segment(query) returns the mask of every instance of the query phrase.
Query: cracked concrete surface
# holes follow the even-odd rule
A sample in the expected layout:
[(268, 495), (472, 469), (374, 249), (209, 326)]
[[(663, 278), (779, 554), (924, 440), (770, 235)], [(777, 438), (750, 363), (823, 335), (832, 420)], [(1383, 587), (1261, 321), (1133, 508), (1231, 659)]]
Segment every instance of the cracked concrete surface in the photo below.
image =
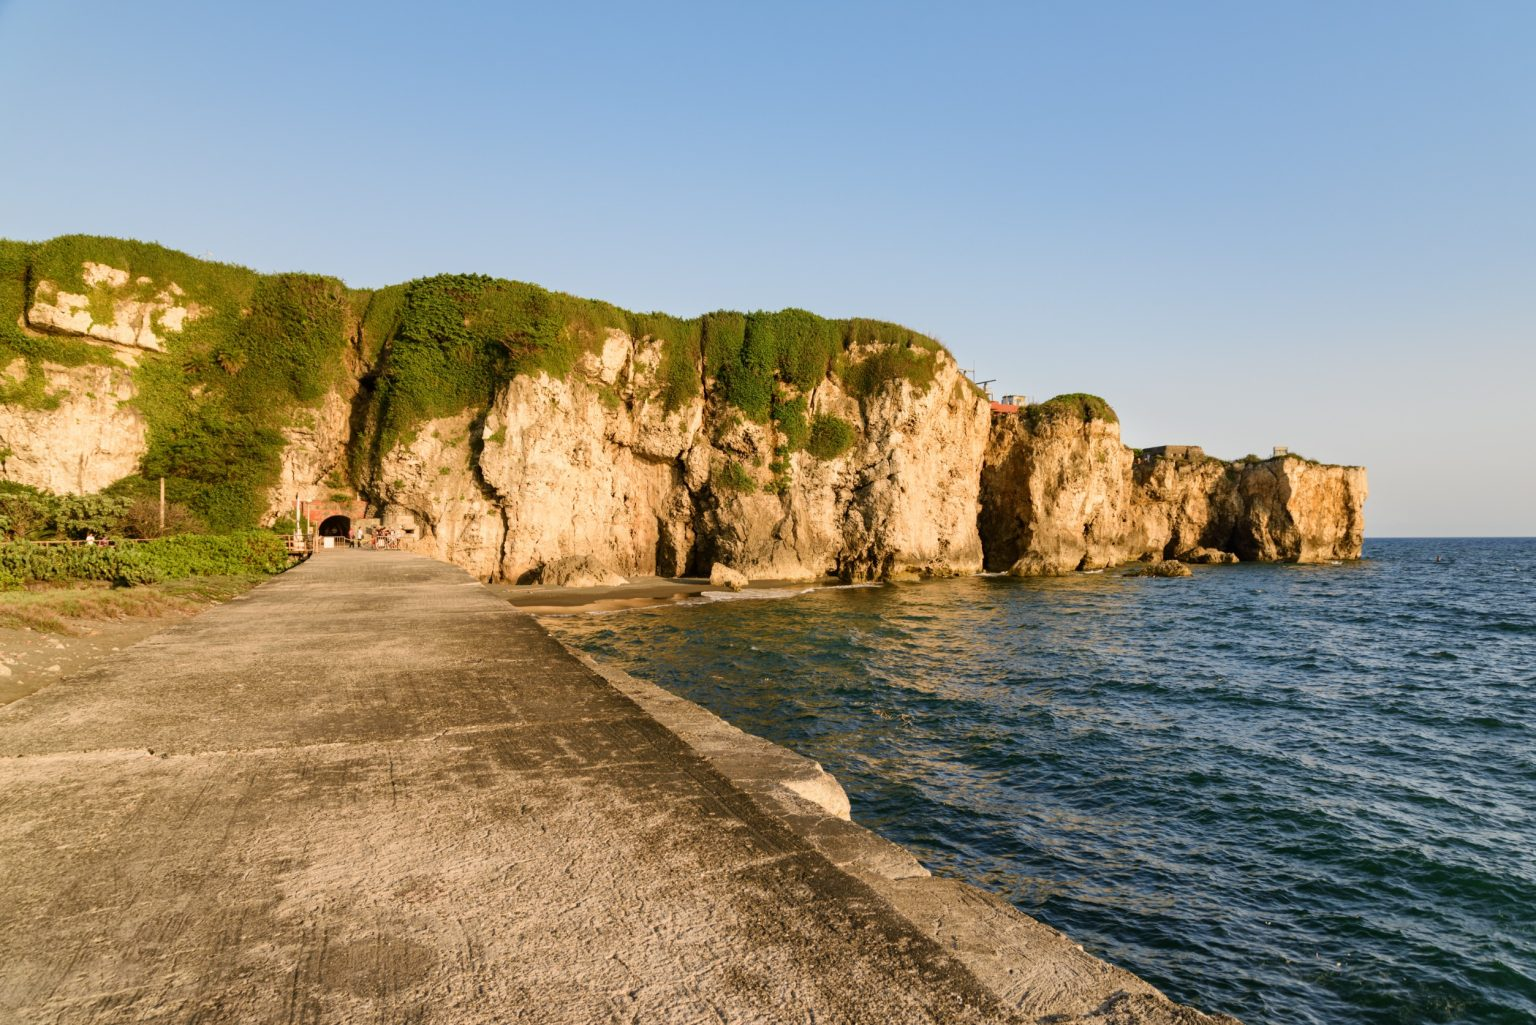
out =
[[(626, 1022), (849, 1023), (1079, 1021), (1197, 1021), (1150, 990), (1110, 983), (1067, 1004), (1022, 1000), (986, 978), (1000, 948), (975, 935), (981, 919), (954, 912), (974, 895), (944, 903), (943, 881), (837, 865), (750, 785), (736, 786), (706, 756), (550, 639), (538, 625), (451, 566), (399, 553), (341, 551), (326, 554), (263, 586), (0, 711), (0, 1021), (36, 1023)], [(809, 822), (842, 820), (792, 794), (786, 807)], [(984, 951), (969, 963), (955, 954), (963, 947)], [(994, 897), (984, 914), (1008, 917)]]

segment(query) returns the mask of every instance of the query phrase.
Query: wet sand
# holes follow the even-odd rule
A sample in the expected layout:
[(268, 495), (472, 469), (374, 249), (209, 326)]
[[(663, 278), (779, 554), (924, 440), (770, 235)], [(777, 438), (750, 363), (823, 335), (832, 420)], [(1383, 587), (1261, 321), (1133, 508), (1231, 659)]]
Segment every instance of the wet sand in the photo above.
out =
[(551, 587), (539, 585), (489, 585), (491, 590), (522, 611), (538, 615), (558, 615), (613, 611), (669, 604), (691, 599), (714, 597), (720, 600), (752, 596), (751, 592), (801, 591), (841, 584), (839, 580), (830, 577), (812, 581), (753, 581), (741, 593), (711, 586), (706, 578), (672, 578), (645, 576), (632, 578), (624, 585), (589, 587)]

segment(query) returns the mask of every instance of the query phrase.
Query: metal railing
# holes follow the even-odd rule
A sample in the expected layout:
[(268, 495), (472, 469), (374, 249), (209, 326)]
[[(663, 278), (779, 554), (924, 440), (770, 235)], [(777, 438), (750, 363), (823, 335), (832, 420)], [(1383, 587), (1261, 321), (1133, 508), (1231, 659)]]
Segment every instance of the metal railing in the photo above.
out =
[(52, 540), (29, 540), (24, 543), (42, 546), (82, 546), (111, 547), (123, 544), (130, 544), (143, 543), (155, 539), (137, 538), (98, 538), (94, 540), (76, 539)]

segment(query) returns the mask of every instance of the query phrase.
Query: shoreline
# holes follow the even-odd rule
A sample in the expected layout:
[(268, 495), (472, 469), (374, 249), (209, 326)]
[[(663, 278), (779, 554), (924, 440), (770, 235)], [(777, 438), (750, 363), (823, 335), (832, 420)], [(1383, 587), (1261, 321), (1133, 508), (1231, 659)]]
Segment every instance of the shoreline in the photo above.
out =
[(484, 585), (520, 611), (537, 616), (555, 616), (606, 612), (704, 602), (779, 598), (829, 588), (884, 586), (880, 584), (848, 584), (832, 576), (811, 580), (752, 580), (740, 592), (713, 586), (707, 578), (636, 576), (624, 584), (571, 587), (495, 583)]
[(896, 913), (940, 945), (1001, 1001), (1033, 1020), (1100, 1025), (1242, 1025), (1235, 1017), (1174, 1002), (1150, 983), (1126, 969), (1092, 955), (1068, 935), (1020, 911), (1001, 896), (956, 878), (934, 876), (909, 850), (852, 820), (849, 799), (840, 782), (820, 763), (734, 725), (700, 705), (653, 682), (597, 660), (550, 633), (536, 615), (531, 617), (559, 647), (634, 703), (648, 717), (683, 742), (763, 811), (800, 837), (836, 867), (871, 887)]

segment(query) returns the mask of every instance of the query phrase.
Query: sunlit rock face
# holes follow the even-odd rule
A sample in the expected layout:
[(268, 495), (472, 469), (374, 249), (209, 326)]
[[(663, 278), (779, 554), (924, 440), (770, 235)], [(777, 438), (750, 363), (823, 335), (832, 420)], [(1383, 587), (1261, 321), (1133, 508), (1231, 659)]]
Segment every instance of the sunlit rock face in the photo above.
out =
[(995, 416), (982, 472), (980, 525), (988, 569), (1026, 575), (1055, 575), (1140, 560), (1169, 559), (1206, 563), (1232, 560), (1312, 562), (1359, 558), (1363, 536), (1363, 507), (1368, 490), (1364, 468), (1322, 465), (1293, 456), (1232, 463), (1194, 454), (1139, 456), (1121, 443), (1118, 423), (1103, 419), (1033, 421), (1026, 415)]
[(558, 380), (543, 373), (516, 377), (500, 386), (488, 409), (429, 423), (385, 455), (369, 487), (392, 512), (419, 530), (421, 548), (486, 577), (515, 581), (538, 579), (543, 566), (586, 555), (621, 575), (707, 573), (718, 562), (758, 579), (816, 579), (830, 574), (852, 579), (887, 579), (977, 572), (982, 564), (976, 516), (981, 460), (987, 437), (987, 407), (945, 354), (926, 389), (904, 381), (860, 403), (829, 377), (806, 396), (809, 413), (834, 413), (856, 426), (857, 441), (829, 460), (794, 451), (775, 472), (777, 439), (771, 426), (745, 420), (732, 408), (698, 397), (669, 410), (658, 394), (659, 343), (613, 330), (599, 352), (585, 355), (574, 372)]
[(37, 283), (27, 314), (27, 325), (37, 330), (85, 337), (125, 347), (160, 352), (165, 351), (165, 333), (179, 333), (187, 322), (197, 318), (201, 312), (196, 303), (185, 301), (185, 292), (173, 281), (161, 286), (144, 276), (130, 282), (129, 271), (87, 261), (82, 266), (82, 279), (88, 291), (80, 294), (61, 290), (55, 283), (45, 280)]
[(129, 371), (124, 367), (93, 365), (70, 367), (46, 364), (31, 372), (19, 358), (0, 372), (0, 379), (9, 386), (18, 383), (28, 372), (41, 374), (39, 401), (32, 404), (0, 403), (0, 460), (4, 479), (59, 493), (92, 494), (135, 471), (147, 448), (145, 419), (130, 404), (136, 394)]
[[(388, 347), (365, 339), (366, 312), (339, 283), (323, 295), (300, 282), (273, 293), (294, 303), (341, 304), (321, 349), (336, 372), (282, 413), (274, 484), (261, 483), (267, 523), (304, 500), (397, 526), (412, 547), (489, 579), (532, 582), (583, 566), (582, 578), (709, 574), (716, 564), (757, 579), (894, 580), (1004, 570), (1026, 575), (1056, 575), (1139, 560), (1307, 562), (1358, 558), (1363, 534), (1364, 469), (1322, 465), (1292, 456), (1227, 464), (1189, 445), (1140, 454), (1123, 446), (1113, 411), (1093, 396), (1067, 396), (1015, 412), (995, 412), (936, 342), (921, 374), (883, 374), (874, 386), (848, 370), (893, 355), (901, 342), (847, 341), (816, 375), (772, 378), (774, 413), (793, 402), (805, 417), (798, 442), (766, 412), (756, 421), (731, 404), (701, 363), (669, 363), (667, 342), (611, 327), (590, 329), (569, 371), (530, 370), (491, 380), (461, 411), (401, 427), (385, 445), (368, 400)], [(245, 305), (188, 295), (177, 283), (86, 260), (71, 291), (40, 280), (18, 312), (18, 329), (86, 342), (85, 366), (66, 366), (31, 355), (0, 368), (9, 400), (0, 406), (0, 476), (58, 492), (91, 493), (139, 471), (152, 436), (136, 386), (166, 378), (138, 376), (195, 366), (211, 369), (185, 392), (186, 403), (215, 402), (261, 349), (225, 347), (223, 321), (253, 316)], [(803, 430), (811, 420), (835, 423), (841, 432), (835, 444), (810, 446)], [(313, 321), (306, 313), (257, 339), (270, 348)]]

